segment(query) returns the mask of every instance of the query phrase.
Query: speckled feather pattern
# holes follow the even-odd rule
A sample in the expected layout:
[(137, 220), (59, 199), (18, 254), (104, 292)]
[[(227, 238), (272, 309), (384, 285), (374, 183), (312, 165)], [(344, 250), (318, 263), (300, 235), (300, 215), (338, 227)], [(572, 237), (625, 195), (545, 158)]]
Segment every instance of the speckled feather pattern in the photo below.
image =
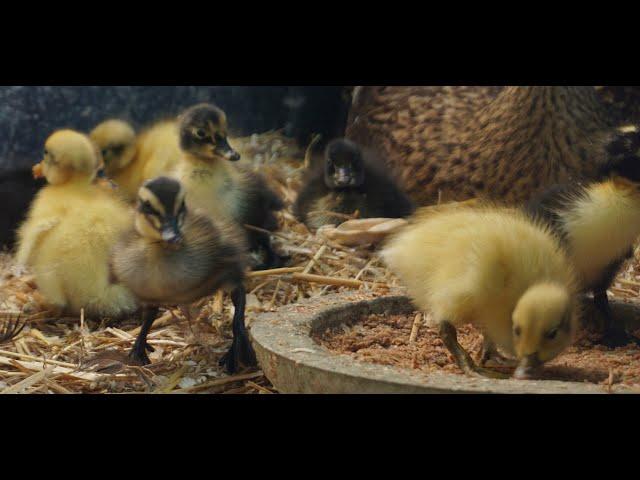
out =
[(378, 149), (386, 155), (405, 187), (418, 204), (432, 204), (439, 200), (462, 200), (474, 197), (482, 197), (516, 203), (526, 200), (536, 192), (551, 184), (578, 178), (589, 178), (595, 174), (597, 166), (603, 159), (602, 136), (613, 124), (613, 116), (597, 96), (594, 87), (373, 87), (362, 87), (356, 92), (346, 136), (357, 142)]

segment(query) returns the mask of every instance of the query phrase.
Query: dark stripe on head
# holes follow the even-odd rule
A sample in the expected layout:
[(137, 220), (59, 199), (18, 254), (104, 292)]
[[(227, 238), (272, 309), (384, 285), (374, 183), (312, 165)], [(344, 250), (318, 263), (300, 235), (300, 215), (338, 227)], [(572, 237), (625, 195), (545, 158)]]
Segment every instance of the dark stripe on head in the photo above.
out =
[(179, 181), (168, 177), (158, 177), (148, 181), (142, 186), (153, 194), (164, 208), (165, 212), (169, 214), (176, 212), (177, 203), (182, 201), (182, 187)]

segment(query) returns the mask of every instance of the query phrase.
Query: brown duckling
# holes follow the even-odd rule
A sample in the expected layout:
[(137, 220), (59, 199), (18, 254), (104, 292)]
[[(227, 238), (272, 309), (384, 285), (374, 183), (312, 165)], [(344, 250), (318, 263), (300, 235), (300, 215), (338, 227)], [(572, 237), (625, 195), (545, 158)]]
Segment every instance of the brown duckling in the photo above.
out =
[(275, 231), (278, 227), (278, 221), (274, 213), (284, 208), (283, 202), (268, 186), (263, 176), (244, 165), (237, 164), (241, 155), (231, 147), (228, 140), (227, 115), (217, 106), (209, 104), (200, 104), (189, 109), (181, 115), (179, 132), (180, 144), (183, 153), (177, 171), (177, 176), (188, 193), (187, 201), (190, 207), (200, 209), (212, 218), (220, 219), (227, 218), (242, 226), (257, 227), (260, 231), (248, 228), (247, 235), (250, 250), (264, 253), (264, 260), (259, 269), (280, 266), (282, 260), (272, 249), (268, 231)]
[(428, 205), (438, 202), (483, 197), (515, 204), (526, 201), (534, 194), (550, 185), (572, 179), (593, 178), (606, 156), (603, 141), (616, 122), (615, 116), (602, 102), (592, 86), (470, 87), (371, 87), (356, 87), (346, 137), (383, 153), (399, 177), (401, 184), (417, 204)]
[(324, 165), (311, 170), (303, 187), (299, 193), (293, 209), (294, 215), (312, 229), (316, 229), (328, 224), (340, 224), (346, 219), (346, 215), (358, 214), (359, 218), (401, 218), (410, 215), (414, 208), (412, 203), (392, 180), (383, 163), (374, 158), (370, 152), (365, 153), (357, 144), (345, 139), (338, 139), (329, 143), (325, 151)]
[(244, 322), (246, 296), (243, 284), (244, 276), (248, 261), (243, 235), (236, 226), (213, 221), (206, 216), (187, 209), (185, 201), (185, 189), (177, 180), (166, 177), (159, 177), (146, 182), (139, 190), (134, 225), (114, 247), (111, 259), (112, 275), (120, 282), (128, 286), (144, 306), (142, 329), (129, 356), (136, 362), (144, 365), (150, 363), (146, 351), (152, 349), (145, 340), (161, 306), (188, 305), (221, 289), (229, 290), (235, 308), (233, 322), (233, 342), (229, 351), (220, 362), (230, 372), (236, 371), (240, 363), (251, 366), (256, 364), (255, 355), (249, 341)]
[(640, 344), (638, 339), (629, 334), (620, 326), (614, 323), (608, 300), (607, 292), (625, 261), (633, 255), (633, 247), (640, 236), (640, 129), (634, 125), (620, 128), (607, 147), (611, 159), (602, 167), (603, 180), (585, 184), (574, 183), (554, 185), (528, 202), (526, 210), (532, 217), (547, 222), (561, 239), (577, 270), (582, 290), (593, 292), (594, 305), (604, 318), (602, 343), (610, 347), (622, 346), (632, 341)]

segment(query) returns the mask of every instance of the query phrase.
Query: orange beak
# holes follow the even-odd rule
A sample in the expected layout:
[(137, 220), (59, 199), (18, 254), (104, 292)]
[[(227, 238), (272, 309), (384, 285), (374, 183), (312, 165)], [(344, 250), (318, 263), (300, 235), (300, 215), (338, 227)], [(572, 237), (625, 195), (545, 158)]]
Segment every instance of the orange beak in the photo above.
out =
[(42, 163), (37, 163), (39, 164), (34, 165), (32, 169), (32, 172), (34, 179), (40, 179), (44, 177)]

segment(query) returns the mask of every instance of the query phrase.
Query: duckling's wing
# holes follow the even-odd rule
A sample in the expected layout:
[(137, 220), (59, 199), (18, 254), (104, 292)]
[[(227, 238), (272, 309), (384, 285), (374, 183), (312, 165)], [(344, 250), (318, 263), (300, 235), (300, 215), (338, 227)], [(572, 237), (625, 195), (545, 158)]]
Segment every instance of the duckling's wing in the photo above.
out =
[(39, 222), (33, 224), (24, 224), (19, 233), (20, 239), (20, 243), (16, 257), (16, 261), (20, 264), (26, 265), (29, 264), (32, 255), (34, 251), (47, 235), (50, 232), (61, 222), (61, 218), (54, 218)]
[(280, 197), (270, 188), (262, 175), (245, 167), (240, 169), (243, 173), (243, 179), (246, 202), (245, 208), (244, 223), (272, 231), (278, 229), (278, 222), (273, 212), (284, 209), (284, 204)]
[(262, 205), (266, 210), (277, 211), (282, 210), (285, 206), (281, 198), (272, 190), (263, 176), (259, 173), (254, 171), (245, 165), (237, 166), (244, 175), (244, 181), (246, 185), (252, 192), (254, 196), (258, 198)]

